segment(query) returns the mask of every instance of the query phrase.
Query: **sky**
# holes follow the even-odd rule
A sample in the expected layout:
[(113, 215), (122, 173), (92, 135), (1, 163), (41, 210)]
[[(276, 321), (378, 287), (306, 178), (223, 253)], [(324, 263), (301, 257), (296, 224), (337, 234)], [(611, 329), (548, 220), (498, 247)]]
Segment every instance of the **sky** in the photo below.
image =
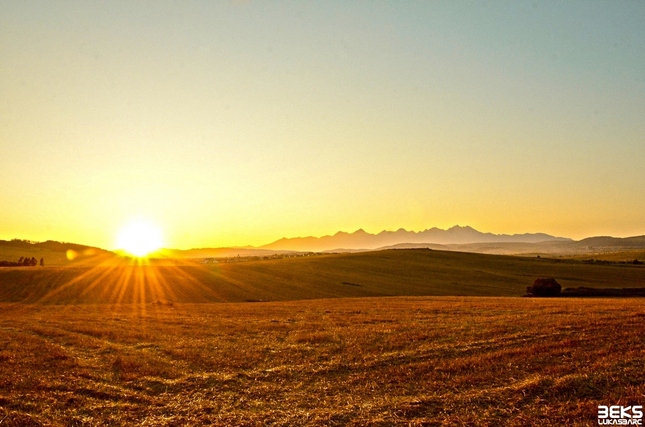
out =
[(179, 248), (262, 245), (283, 237), (320, 236), (341, 231), (446, 228), (459, 224), (494, 233), (542, 232), (577, 239), (597, 235), (628, 236), (645, 233), (645, 1), (217, 1), (2, 1), (0, 10), (0, 239), (58, 240), (114, 249), (118, 232), (132, 219), (154, 223), (163, 231), (165, 246)]

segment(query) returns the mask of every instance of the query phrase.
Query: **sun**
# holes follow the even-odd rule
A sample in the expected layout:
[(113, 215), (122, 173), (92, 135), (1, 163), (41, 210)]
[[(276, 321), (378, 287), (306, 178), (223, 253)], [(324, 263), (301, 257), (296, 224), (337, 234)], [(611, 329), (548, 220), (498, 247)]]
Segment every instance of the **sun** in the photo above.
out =
[(144, 257), (163, 246), (163, 241), (161, 231), (154, 225), (148, 221), (140, 220), (129, 222), (119, 233), (117, 239), (117, 247), (136, 257)]

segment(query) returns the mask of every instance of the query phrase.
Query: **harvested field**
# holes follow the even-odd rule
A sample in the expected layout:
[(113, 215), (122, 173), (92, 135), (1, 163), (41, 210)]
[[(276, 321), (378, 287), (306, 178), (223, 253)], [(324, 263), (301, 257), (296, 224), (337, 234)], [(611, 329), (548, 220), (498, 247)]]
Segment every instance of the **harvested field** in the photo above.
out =
[(0, 418), (3, 426), (250, 425), (377, 425), (583, 426), (596, 424), (597, 405), (644, 404), (645, 312), (636, 299), (551, 299), (444, 297), (331, 299), (289, 302), (204, 304), (44, 305), (0, 304)]

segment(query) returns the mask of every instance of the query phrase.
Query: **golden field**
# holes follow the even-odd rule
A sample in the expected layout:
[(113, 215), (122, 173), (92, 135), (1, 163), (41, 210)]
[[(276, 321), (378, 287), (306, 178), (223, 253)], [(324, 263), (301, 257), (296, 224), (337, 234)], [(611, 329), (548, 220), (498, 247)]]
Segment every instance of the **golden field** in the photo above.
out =
[(645, 402), (645, 312), (640, 298), (520, 298), (535, 277), (553, 276), (565, 287), (645, 287), (645, 269), (642, 265), (610, 264), (421, 250), (400, 250), (356, 254), (330, 255), (202, 265), (168, 262), (147, 265), (124, 262), (64, 267), (25, 267), (0, 269), (0, 426), (142, 426), (259, 425), (290, 426), (527, 426), (596, 425), (597, 405), (637, 405)]
[(294, 425), (427, 425), (536, 426), (595, 425), (597, 404), (642, 404), (644, 399), (645, 311), (636, 300), (491, 298), (469, 297), (395, 297), (255, 303), (104, 305), (0, 305), (0, 418), (5, 426), (67, 426)]

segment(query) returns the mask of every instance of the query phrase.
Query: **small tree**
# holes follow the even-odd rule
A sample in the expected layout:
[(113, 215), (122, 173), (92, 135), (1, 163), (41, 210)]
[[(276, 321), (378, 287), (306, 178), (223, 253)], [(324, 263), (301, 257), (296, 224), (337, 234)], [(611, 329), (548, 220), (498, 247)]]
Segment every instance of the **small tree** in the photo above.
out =
[(40, 261), (40, 266), (44, 266), (44, 258), (41, 258)]
[(38, 264), (38, 260), (34, 257), (32, 257), (29, 263), (30, 266), (37, 266)]
[(19, 264), (23, 264), (24, 258), (25, 257), (20, 257), (19, 261), (18, 262)]

